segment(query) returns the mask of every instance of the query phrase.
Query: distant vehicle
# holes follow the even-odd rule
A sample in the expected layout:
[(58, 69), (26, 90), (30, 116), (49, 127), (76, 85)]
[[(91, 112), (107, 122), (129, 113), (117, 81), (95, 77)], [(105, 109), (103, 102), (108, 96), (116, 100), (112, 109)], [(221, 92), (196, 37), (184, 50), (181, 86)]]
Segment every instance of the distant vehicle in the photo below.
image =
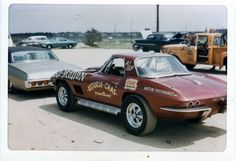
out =
[(8, 34), (8, 46), (10, 46), (8, 47), (15, 46), (13, 42), (10, 34)]
[(184, 38), (181, 37), (185, 34), (179, 33), (154, 33), (149, 35), (148, 35), (146, 39), (142, 40), (136, 40), (134, 44), (133, 45), (133, 50), (135, 51), (139, 51), (137, 50), (141, 49), (145, 52), (152, 51), (159, 52), (162, 46), (168, 44), (178, 44), (182, 42), (182, 43), (186, 41)]
[(163, 46), (161, 50), (162, 50), (163, 53), (167, 53), (173, 55), (183, 63), (189, 69), (191, 69), (195, 67), (195, 65), (200, 64), (206, 64), (215, 66), (219, 66), (221, 69), (224, 65), (227, 71), (227, 34), (213, 33), (196, 33), (192, 38), (189, 44), (181, 44), (167, 45)]
[(57, 73), (52, 77), (52, 81), (55, 85), (57, 103), (60, 110), (67, 112), (74, 110), (76, 103), (83, 106), (121, 116), (122, 121), (126, 130), (130, 133), (136, 135), (142, 135), (147, 134), (153, 131), (159, 118), (188, 120), (192, 121), (199, 122), (215, 114), (225, 112), (227, 99), (227, 90), (226, 82), (214, 77), (198, 73), (192, 73), (173, 56), (167, 54), (153, 53), (142, 53), (133, 54), (115, 54), (99, 68), (89, 68), (88, 70), (80, 71), (64, 70)]
[(50, 89), (54, 87), (50, 79), (57, 71), (64, 69), (72, 69), (77, 70), (82, 69), (76, 66), (59, 60), (53, 52), (49, 50), (44, 48), (34, 47), (9, 47), (8, 50), (8, 93), (14, 93), (17, 89), (27, 91)]
[(52, 39), (48, 39), (47, 41), (42, 42), (41, 46), (49, 49), (54, 48), (68, 48), (70, 49), (76, 46), (78, 42), (66, 39), (67, 38), (61, 37), (56, 37)]
[(28, 38), (21, 41), (16, 44), (16, 46), (40, 46), (40, 45), (43, 41), (47, 40), (47, 36), (32, 36), (28, 37)]
[(152, 34), (152, 31), (148, 28), (147, 28), (143, 31), (141, 31), (142, 38), (145, 39), (149, 36), (148, 35)]

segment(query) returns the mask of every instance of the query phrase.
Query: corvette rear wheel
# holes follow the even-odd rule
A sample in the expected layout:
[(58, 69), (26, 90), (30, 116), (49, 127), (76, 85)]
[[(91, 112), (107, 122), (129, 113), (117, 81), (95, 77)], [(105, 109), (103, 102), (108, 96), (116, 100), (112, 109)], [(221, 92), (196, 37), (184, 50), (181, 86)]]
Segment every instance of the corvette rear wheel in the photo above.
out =
[(130, 133), (134, 135), (144, 135), (152, 132), (154, 129), (156, 125), (157, 119), (152, 112), (148, 104), (142, 97), (135, 95), (131, 95), (126, 97), (123, 103), (122, 109), (121, 113), (122, 121), (126, 130)]
[(65, 83), (61, 82), (56, 86), (56, 97), (57, 103), (59, 106), (60, 110), (64, 111), (65, 112), (69, 112), (74, 110), (75, 106), (75, 100), (69, 86)]

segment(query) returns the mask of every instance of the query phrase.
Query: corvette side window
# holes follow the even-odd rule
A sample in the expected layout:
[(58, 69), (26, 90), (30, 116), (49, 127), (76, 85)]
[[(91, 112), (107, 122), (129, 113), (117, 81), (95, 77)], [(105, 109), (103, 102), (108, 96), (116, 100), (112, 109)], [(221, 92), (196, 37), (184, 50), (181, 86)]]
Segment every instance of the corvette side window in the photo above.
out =
[(124, 71), (124, 59), (120, 58), (113, 58), (115, 59), (111, 60), (103, 70), (102, 73), (104, 74), (113, 75), (120, 76), (124, 76), (125, 72)]

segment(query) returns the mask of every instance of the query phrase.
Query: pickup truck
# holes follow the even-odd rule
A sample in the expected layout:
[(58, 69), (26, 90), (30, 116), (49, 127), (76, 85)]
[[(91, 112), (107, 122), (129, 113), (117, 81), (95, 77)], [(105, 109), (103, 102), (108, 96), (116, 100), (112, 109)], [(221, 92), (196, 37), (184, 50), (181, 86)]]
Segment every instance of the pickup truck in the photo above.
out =
[(213, 33), (196, 33), (192, 38), (188, 44), (181, 44), (165, 45), (162, 47), (161, 52), (164, 53), (170, 54), (174, 56), (185, 65), (188, 69), (192, 69), (198, 64), (206, 64), (211, 65), (214, 67), (213, 68), (217, 66), (221, 69), (224, 65), (227, 72), (227, 34)]
[(184, 34), (180, 33), (155, 33), (148, 35), (149, 36), (145, 39), (141, 40), (136, 40), (134, 44), (133, 45), (133, 50), (135, 51), (139, 51), (137, 50), (141, 49), (145, 52), (152, 51), (159, 52), (162, 46), (168, 44), (175, 44), (184, 43), (187, 41), (183, 38), (182, 38)]

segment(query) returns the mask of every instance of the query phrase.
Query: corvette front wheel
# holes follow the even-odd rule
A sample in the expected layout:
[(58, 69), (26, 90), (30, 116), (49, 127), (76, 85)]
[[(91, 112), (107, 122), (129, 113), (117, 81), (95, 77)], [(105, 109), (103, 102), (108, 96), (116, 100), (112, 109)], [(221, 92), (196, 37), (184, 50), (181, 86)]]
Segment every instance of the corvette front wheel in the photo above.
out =
[(69, 86), (65, 83), (62, 82), (58, 83), (58, 84), (56, 88), (56, 97), (57, 103), (59, 106), (60, 110), (64, 111), (65, 112), (69, 112), (74, 110), (75, 106), (75, 100)]
[(134, 135), (144, 135), (152, 132), (154, 129), (156, 125), (157, 119), (152, 112), (146, 100), (139, 96), (135, 95), (131, 95), (126, 97), (123, 103), (122, 109), (121, 113), (122, 121), (126, 130), (130, 133)]

